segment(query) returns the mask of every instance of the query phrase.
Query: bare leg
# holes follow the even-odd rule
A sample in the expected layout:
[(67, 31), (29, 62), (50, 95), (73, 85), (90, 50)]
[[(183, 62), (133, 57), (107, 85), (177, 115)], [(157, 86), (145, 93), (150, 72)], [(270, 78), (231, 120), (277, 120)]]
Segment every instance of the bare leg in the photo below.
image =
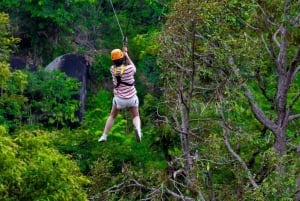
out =
[(107, 120), (106, 123), (104, 130), (104, 132), (103, 133), (108, 135), (108, 134), (110, 130), (113, 125), (114, 121), (117, 116), (119, 111), (116, 106), (116, 105), (113, 104), (110, 115)]
[(130, 110), (133, 121), (134, 127), (135, 125), (136, 138), (139, 143), (141, 140), (142, 135), (141, 130), (141, 122), (139, 114), (138, 107), (130, 107), (129, 110)]
[(116, 105), (114, 104), (113, 104), (110, 115), (107, 120), (106, 123), (102, 136), (100, 137), (98, 141), (101, 142), (103, 142), (107, 140), (107, 136), (110, 131), (110, 130), (114, 123), (114, 121), (118, 114), (119, 110), (118, 110)]

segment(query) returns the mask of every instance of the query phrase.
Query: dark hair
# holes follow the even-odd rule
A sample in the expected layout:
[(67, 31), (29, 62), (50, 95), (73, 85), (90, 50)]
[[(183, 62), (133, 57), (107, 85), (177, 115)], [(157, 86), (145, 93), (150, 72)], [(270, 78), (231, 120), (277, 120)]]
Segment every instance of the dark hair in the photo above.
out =
[(126, 62), (125, 57), (122, 58), (117, 60), (113, 60), (114, 65), (118, 66), (122, 66), (121, 65), (126, 63), (125, 60)]

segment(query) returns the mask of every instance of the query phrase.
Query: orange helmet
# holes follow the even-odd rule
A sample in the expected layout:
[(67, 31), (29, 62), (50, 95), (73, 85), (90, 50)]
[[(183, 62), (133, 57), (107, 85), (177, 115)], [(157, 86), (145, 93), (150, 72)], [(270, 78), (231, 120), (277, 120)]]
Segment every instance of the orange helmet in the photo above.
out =
[(111, 58), (113, 61), (116, 60), (122, 59), (124, 56), (123, 52), (119, 49), (115, 49), (111, 51)]

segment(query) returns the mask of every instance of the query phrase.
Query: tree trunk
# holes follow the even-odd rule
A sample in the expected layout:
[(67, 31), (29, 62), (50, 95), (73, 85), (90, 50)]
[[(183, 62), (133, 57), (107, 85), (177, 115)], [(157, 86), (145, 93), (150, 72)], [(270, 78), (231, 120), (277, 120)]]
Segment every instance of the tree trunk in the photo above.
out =
[(181, 139), (182, 147), (184, 154), (184, 169), (187, 177), (189, 178), (189, 174), (191, 166), (190, 148), (189, 145), (190, 142), (189, 137), (189, 115), (188, 113), (182, 105), (180, 110), (182, 122), (181, 127)]
[(285, 131), (284, 131), (280, 128), (278, 128), (276, 133), (275, 134), (275, 139), (274, 148), (277, 153), (281, 156), (285, 155), (286, 153), (286, 147), (287, 141)]
[[(297, 181), (297, 191), (295, 196), (295, 200), (299, 201), (300, 199), (300, 176), (299, 174)], [(300, 143), (297, 148), (298, 157), (300, 157)]]

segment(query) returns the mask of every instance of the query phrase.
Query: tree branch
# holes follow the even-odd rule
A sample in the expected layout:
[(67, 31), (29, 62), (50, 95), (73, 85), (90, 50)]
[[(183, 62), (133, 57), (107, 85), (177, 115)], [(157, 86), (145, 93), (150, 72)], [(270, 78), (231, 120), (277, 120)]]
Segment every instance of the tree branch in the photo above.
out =
[[(287, 47), (287, 43), (286, 39), (287, 31), (286, 27), (285, 27), (281, 25), (274, 34), (273, 36), (273, 40), (275, 41), (278, 46), (279, 50), (279, 52), (278, 56), (276, 60), (277, 65), (277, 69), (280, 77), (286, 76), (286, 59)], [(280, 43), (276, 40), (277, 35), (280, 31), (281, 37)]]
[[(265, 126), (273, 132), (275, 133), (277, 126), (277, 125), (270, 120), (264, 113), (255, 100), (253, 94), (245, 83), (240, 84), (245, 91), (245, 94), (248, 99), (250, 103), (251, 109), (255, 116), (258, 121), (259, 121)], [(235, 64), (233, 59), (232, 56), (229, 56), (229, 64), (230, 64), (233, 71), (238, 79), (241, 80), (241, 76), (238, 69)]]
[(292, 110), (293, 107), (295, 103), (296, 103), (300, 96), (300, 93), (298, 93), (293, 99), (291, 102), (291, 104), (289, 106), (289, 110)]
[(177, 67), (185, 72), (191, 72), (191, 70), (187, 68), (184, 68), (182, 65), (175, 61), (172, 62), (177, 66)]
[(292, 60), (289, 71), (288, 71), (290, 79), (291, 79), (291, 81), (293, 80), (300, 68), (300, 66), (297, 66), (298, 62), (299, 64), (300, 58), (300, 45), (299, 45), (296, 53), (293, 59)]
[[(253, 178), (251, 171), (248, 168), (246, 164), (243, 160), (233, 149), (230, 144), (229, 140), (229, 136), (228, 129), (225, 122), (226, 122), (224, 112), (223, 107), (220, 107), (220, 111), (222, 119), (221, 124), (220, 122), (223, 132), (223, 138), (226, 146), (228, 150), (236, 159), (242, 166), (245, 171), (246, 171), (248, 178), (249, 179), (251, 183), (254, 188), (258, 188), (258, 186), (254, 179)], [(219, 99), (222, 105), (223, 102), (223, 98), (222, 95), (219, 95)]]
[(297, 66), (294, 72), (291, 77), (291, 80), (295, 80), (294, 79), (296, 75), (300, 70), (300, 65), (298, 66)]
[(157, 116), (162, 120), (158, 120), (166, 124), (170, 123), (169, 122), (168, 117), (164, 115), (160, 115), (159, 110), (159, 106), (156, 107), (156, 112)]
[(262, 78), (261, 75), (260, 69), (258, 66), (255, 70), (255, 76), (258, 82), (258, 86), (260, 89), (264, 97), (271, 103), (273, 102), (272, 98), (270, 98), (267, 94), (265, 83), (264, 83)]
[(288, 121), (292, 121), (296, 119), (300, 118), (300, 114), (295, 114), (297, 115), (290, 115)]
[(277, 39), (278, 38), (276, 38), (278, 34), (281, 30), (281, 28), (278, 28), (275, 33), (274, 32), (272, 39), (273, 37), (273, 40), (277, 46), (279, 48), (280, 48), (280, 44)]
[(264, 10), (258, 2), (257, 4), (258, 6), (261, 11), (262, 12), (266, 22), (267, 22), (273, 25), (277, 25), (269, 19), (268, 16)]
[(299, 21), (300, 23), (300, 12), (295, 18), (290, 21), (290, 22), (293, 26), (298, 27), (300, 25)]
[(165, 188), (167, 192), (168, 193), (174, 197), (181, 200), (186, 201), (194, 201), (194, 199), (180, 194), (178, 194), (172, 191), (166, 187)]
[(264, 45), (266, 50), (272, 59), (273, 57), (274, 61), (276, 59), (275, 54), (273, 50), (274, 49), (270, 49), (267, 44), (264, 38), (263, 33), (261, 35), (261, 41), (262, 41)]

